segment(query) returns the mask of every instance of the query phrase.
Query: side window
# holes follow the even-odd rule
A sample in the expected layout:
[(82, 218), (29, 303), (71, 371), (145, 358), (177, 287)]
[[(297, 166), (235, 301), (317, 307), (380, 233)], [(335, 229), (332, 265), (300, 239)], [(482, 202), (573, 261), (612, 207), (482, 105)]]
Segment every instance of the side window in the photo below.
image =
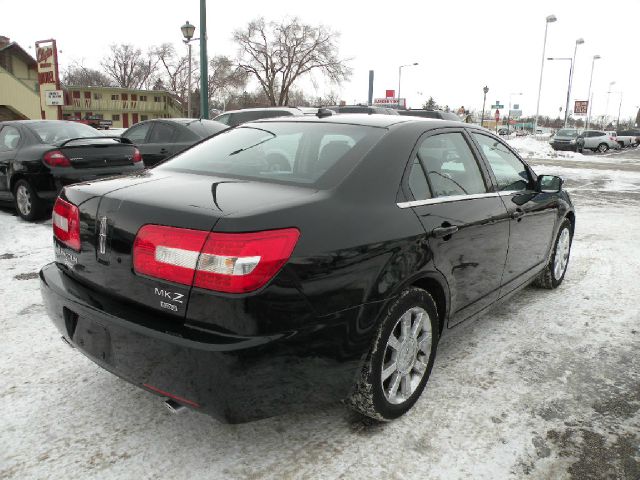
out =
[(519, 159), (504, 145), (500, 141), (485, 135), (476, 133), (472, 133), (488, 161), (497, 181), (499, 191), (527, 190), (531, 185), (531, 179), (528, 171), (523, 162)]
[(135, 144), (141, 144), (145, 143), (145, 138), (149, 129), (151, 125), (149, 122), (144, 124), (136, 125), (128, 130), (123, 136), (124, 137), (130, 140)]
[(411, 167), (409, 178), (409, 187), (416, 201), (417, 200), (422, 200), (431, 198), (429, 187), (424, 171), (417, 157), (416, 157)]
[(177, 129), (175, 141), (180, 143), (193, 142), (197, 141), (199, 138), (195, 133), (191, 131), (186, 127), (179, 127)]
[(170, 125), (160, 122), (156, 122), (158, 123), (154, 123), (153, 128), (149, 137), (148, 143), (167, 143), (171, 141), (174, 133), (174, 128)]
[(20, 141), (20, 133), (18, 129), (12, 126), (5, 126), (0, 132), (0, 151), (11, 151), (16, 149)]
[(418, 150), (418, 156), (425, 168), (433, 197), (486, 193), (486, 186), (475, 158), (461, 132), (439, 134), (428, 137), (423, 141)]

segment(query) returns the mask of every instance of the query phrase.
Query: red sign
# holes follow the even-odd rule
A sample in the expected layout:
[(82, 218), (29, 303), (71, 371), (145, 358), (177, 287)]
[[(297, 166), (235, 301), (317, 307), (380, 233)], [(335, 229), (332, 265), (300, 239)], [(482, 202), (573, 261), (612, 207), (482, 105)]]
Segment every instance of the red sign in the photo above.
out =
[(500, 118), (500, 113), (498, 109), (496, 109), (495, 116), (495, 121), (498, 122)]
[(580, 101), (576, 100), (575, 103), (574, 110), (574, 114), (579, 115), (587, 115), (588, 111), (588, 101)]
[(386, 90), (386, 94), (385, 97), (388, 98), (394, 98), (395, 96), (395, 90)]

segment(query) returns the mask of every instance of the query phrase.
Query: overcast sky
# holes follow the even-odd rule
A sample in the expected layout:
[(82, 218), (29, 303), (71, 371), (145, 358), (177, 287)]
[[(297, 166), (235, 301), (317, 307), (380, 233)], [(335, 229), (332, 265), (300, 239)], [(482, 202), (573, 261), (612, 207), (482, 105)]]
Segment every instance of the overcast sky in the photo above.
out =
[[(367, 101), (368, 70), (375, 70), (374, 96), (384, 96), (385, 89), (398, 89), (398, 65), (417, 62), (419, 66), (402, 69), (402, 96), (408, 98), (408, 106), (418, 109), (429, 95), (442, 105), (480, 109), (482, 105), (482, 87), (488, 85), (487, 105), (498, 100), (507, 107), (511, 93), (524, 93), (520, 97), (513, 95), (513, 103), (519, 103), (525, 114), (535, 114), (546, 15), (555, 14), (559, 20), (549, 25), (546, 56), (572, 57), (576, 38), (583, 37), (586, 43), (578, 47), (572, 99), (586, 100), (593, 55), (599, 54), (593, 79), (594, 115), (605, 113), (609, 95), (608, 114), (616, 117), (622, 91), (622, 118), (634, 116), (640, 103), (638, 42), (639, 0), (618, 0), (612, 3), (591, 0), (573, 1), (541, 0), (517, 2), (486, 0), (352, 2), (327, 0), (317, 1), (258, 1), (250, 0), (226, 2), (208, 0), (208, 56), (223, 54), (234, 56), (236, 50), (231, 40), (231, 32), (259, 15), (275, 20), (297, 15), (307, 23), (326, 25), (340, 33), (340, 56), (352, 59), (353, 76), (349, 82), (335, 88), (348, 103)], [(66, 0), (55, 5), (48, 2), (31, 0), (0, 0), (1, 33), (27, 48), (40, 39), (57, 38), (62, 68), (74, 60), (84, 60), (85, 66), (96, 67), (111, 43), (131, 43), (142, 47), (171, 41), (182, 50), (180, 26), (187, 20), (199, 27), (199, 0), (111, 0), (104, 2)], [(559, 108), (565, 104), (570, 61), (546, 61), (540, 110), (544, 115), (557, 115)], [(307, 93), (322, 95), (332, 88), (321, 84), (316, 91), (310, 82), (304, 82)], [(617, 82), (610, 89), (616, 93), (607, 94), (611, 81)]]

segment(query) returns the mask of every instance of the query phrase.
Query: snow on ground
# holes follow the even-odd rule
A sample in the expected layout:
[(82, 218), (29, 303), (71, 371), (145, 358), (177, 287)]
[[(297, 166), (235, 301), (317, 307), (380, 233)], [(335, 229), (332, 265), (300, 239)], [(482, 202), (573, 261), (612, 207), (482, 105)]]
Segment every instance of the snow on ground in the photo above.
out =
[(507, 141), (512, 147), (516, 149), (521, 156), (526, 159), (534, 158), (539, 159), (553, 159), (558, 158), (579, 159), (585, 156), (583, 154), (571, 151), (555, 151), (548, 142), (549, 138), (540, 136), (537, 138), (533, 136), (524, 136), (520, 137), (512, 137), (507, 139)]
[[(640, 319), (638, 308), (640, 257), (640, 198), (621, 179), (638, 188), (638, 176), (564, 167), (577, 207), (577, 231), (565, 283), (552, 292), (529, 287), (482, 318), (453, 329), (441, 341), (433, 374), (423, 396), (407, 416), (385, 425), (375, 424), (335, 404), (303, 414), (291, 414), (242, 425), (225, 425), (196, 412), (170, 416), (157, 397), (119, 380), (64, 344), (43, 311), (36, 274), (40, 266), (52, 260), (50, 222), (34, 225), (20, 221), (7, 210), (0, 210), (0, 293), (2, 297), (0, 353), (0, 479), (50, 478), (126, 479), (131, 478), (316, 478), (543, 479), (585, 480), (607, 478), (640, 479)], [(622, 189), (612, 194), (598, 190), (604, 185)], [(536, 165), (536, 170), (558, 169), (554, 166)]]

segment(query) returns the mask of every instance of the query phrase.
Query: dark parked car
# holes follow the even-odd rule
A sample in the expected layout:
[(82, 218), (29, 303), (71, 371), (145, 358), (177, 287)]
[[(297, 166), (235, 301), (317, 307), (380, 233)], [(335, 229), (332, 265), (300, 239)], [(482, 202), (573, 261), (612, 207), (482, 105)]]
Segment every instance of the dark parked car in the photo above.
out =
[(351, 114), (355, 113), (364, 114), (375, 114), (394, 115), (398, 115), (398, 110), (391, 108), (377, 106), (359, 105), (345, 105), (341, 106), (329, 106), (324, 108), (342, 114)]
[(232, 111), (228, 111), (214, 118), (214, 120), (229, 126), (236, 126), (244, 123), (261, 119), (292, 116), (301, 116), (305, 114), (303, 111), (295, 107), (269, 107), (267, 108), (251, 108)]
[(580, 136), (580, 131), (573, 128), (566, 128), (558, 130), (549, 140), (549, 143), (554, 150), (582, 152), (584, 145), (584, 138)]
[(202, 140), (229, 127), (217, 121), (196, 119), (174, 119), (154, 119), (138, 123), (123, 132), (121, 136), (128, 139), (137, 146), (141, 153), (146, 167), (152, 166)]
[(415, 116), (425, 118), (440, 119), (444, 120), (457, 121), (462, 121), (462, 119), (456, 114), (452, 112), (448, 112), (437, 110), (429, 110), (414, 109), (410, 110), (399, 110), (399, 115), (410, 116)]
[(63, 186), (86, 180), (136, 171), (144, 169), (140, 152), (127, 140), (106, 138), (104, 134), (90, 126), (70, 121), (38, 120), (0, 122), (0, 202), (13, 203), (17, 212), (23, 219), (31, 221), (44, 216)]
[[(574, 228), (574, 209), (559, 177), (535, 174), (505, 142), (483, 129), (462, 123), (377, 115), (336, 115), (323, 118), (300, 117), (253, 122), (219, 134), (160, 165), (133, 176), (67, 187), (56, 202), (54, 222), (56, 261), (40, 270), (41, 289), (48, 313), (66, 342), (106, 369), (140, 387), (164, 397), (171, 408), (191, 407), (232, 423), (315, 406), (341, 397), (365, 415), (386, 421), (402, 415), (417, 401), (431, 372), (440, 335), (532, 282), (553, 289), (564, 280)], [(266, 159), (274, 153), (287, 159), (287, 165), (274, 170)]]

